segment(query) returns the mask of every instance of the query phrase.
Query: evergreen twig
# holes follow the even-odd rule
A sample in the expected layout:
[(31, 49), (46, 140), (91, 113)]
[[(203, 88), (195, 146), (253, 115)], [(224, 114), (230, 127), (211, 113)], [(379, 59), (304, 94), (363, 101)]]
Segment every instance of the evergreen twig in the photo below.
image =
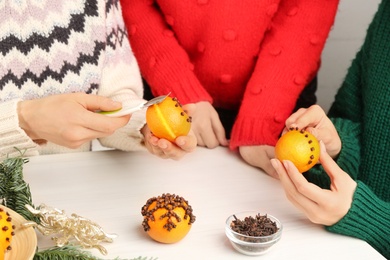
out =
[(39, 218), (30, 212), (25, 206), (27, 204), (35, 208), (32, 202), (32, 198), (29, 185), (24, 181), (23, 176), (23, 165), (28, 162), (28, 159), (20, 157), (13, 158), (7, 158), (3, 160), (0, 164), (0, 194), (1, 204), (17, 212), (27, 220), (33, 221), (39, 223)]
[(70, 245), (66, 245), (68, 246), (60, 247), (54, 247), (41, 251), (36, 252), (33, 259), (34, 260), (81, 260), (79, 259), (86, 260), (100, 260), (102, 259), (92, 256), (91, 252), (85, 251), (84, 251), (80, 248), (76, 246)]
[[(90, 252), (81, 250), (81, 247), (73, 245), (66, 245), (68, 246), (60, 247), (55, 247), (47, 249), (42, 251), (38, 251), (34, 256), (33, 260), (103, 260), (103, 259), (95, 257)], [(124, 259), (116, 258), (113, 260), (157, 260), (157, 258), (138, 257), (136, 258), (128, 259)]]

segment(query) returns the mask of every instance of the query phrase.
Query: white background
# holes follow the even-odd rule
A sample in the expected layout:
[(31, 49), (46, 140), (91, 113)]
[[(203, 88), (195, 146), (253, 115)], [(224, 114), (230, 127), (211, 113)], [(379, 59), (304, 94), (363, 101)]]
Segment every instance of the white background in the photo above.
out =
[(318, 77), (318, 89), (317, 94), (318, 102), (327, 112), (332, 102), (337, 90), (341, 85), (353, 58), (363, 42), (368, 26), (372, 19), (378, 7), (380, 0), (341, 0), (336, 18), (336, 21), (327, 41), (322, 57), (322, 63)]

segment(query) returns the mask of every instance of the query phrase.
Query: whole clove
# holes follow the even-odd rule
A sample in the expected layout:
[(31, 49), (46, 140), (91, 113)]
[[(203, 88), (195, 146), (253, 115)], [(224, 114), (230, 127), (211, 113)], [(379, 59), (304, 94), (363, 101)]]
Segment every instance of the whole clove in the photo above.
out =
[(257, 214), (254, 218), (253, 216), (246, 217), (242, 220), (238, 219), (235, 215), (233, 215), (234, 219), (231, 223), (230, 226), (232, 230), (240, 234), (253, 237), (259, 237), (272, 235), (278, 231), (277, 223), (273, 221), (266, 215)]

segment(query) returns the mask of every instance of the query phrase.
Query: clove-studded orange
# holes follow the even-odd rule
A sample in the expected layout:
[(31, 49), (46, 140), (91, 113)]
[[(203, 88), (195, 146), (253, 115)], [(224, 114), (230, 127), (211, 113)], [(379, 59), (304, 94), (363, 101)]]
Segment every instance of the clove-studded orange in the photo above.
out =
[(191, 126), (191, 117), (183, 109), (180, 103), (177, 98), (168, 97), (160, 103), (149, 106), (146, 112), (146, 121), (149, 128), (153, 134), (159, 138), (163, 138), (168, 140), (172, 142), (179, 136), (184, 136), (188, 134), (190, 130)]
[(275, 149), (275, 157), (281, 161), (286, 160), (290, 160), (297, 168), (301, 173), (308, 171), (310, 169), (318, 162), (320, 153), (320, 148), (319, 143), (315, 136), (308, 132), (309, 131), (295, 129), (291, 129), (280, 138), (276, 144)]
[(186, 236), (195, 220), (192, 208), (184, 198), (174, 194), (167, 193), (157, 197), (150, 198), (142, 208), (141, 214), (144, 218), (142, 224), (143, 228), (152, 239), (159, 242), (169, 244), (178, 242)]
[(12, 239), (15, 233), (14, 232), (15, 227), (12, 223), (12, 218), (9, 213), (8, 213), (4, 207), (0, 206), (0, 249), (5, 251), (7, 250), (11, 250), (11, 246), (10, 245), (12, 241)]

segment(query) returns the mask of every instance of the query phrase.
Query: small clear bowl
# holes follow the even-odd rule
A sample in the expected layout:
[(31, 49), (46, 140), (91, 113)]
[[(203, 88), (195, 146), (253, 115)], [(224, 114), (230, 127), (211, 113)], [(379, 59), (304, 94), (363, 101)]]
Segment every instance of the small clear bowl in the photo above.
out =
[(232, 222), (235, 218), (243, 220), (247, 217), (251, 216), (254, 218), (259, 214), (264, 216), (265, 214), (261, 214), (255, 211), (245, 211), (247, 212), (242, 212), (229, 216), (226, 221), (225, 230), (226, 235), (229, 239), (233, 247), (239, 252), (243, 254), (252, 256), (261, 255), (267, 253), (271, 248), (275, 244), (280, 240), (282, 232), (283, 227), (280, 221), (272, 215), (266, 214), (268, 218), (274, 222), (278, 228), (277, 232), (271, 235), (267, 236), (249, 236), (238, 233), (232, 230), (230, 226)]

